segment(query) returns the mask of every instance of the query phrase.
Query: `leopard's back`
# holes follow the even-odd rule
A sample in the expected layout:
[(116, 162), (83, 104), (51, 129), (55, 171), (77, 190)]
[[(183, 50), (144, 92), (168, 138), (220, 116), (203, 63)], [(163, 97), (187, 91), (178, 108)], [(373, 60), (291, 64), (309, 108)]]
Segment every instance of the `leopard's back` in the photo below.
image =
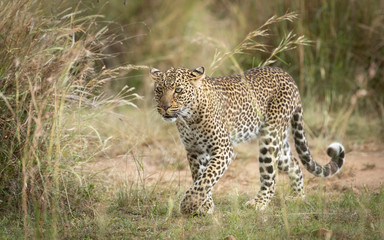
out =
[[(278, 120), (289, 122), (295, 106), (300, 101), (298, 91), (296, 85), (291, 76), (279, 68), (271, 67), (257, 67), (244, 72), (245, 73), (220, 77), (206, 78), (207, 86), (204, 91), (210, 93), (213, 103), (212, 115), (221, 115), (230, 134), (232, 143), (237, 144), (256, 137), (263, 122), (270, 117), (272, 111), (280, 111), (288, 115)], [(277, 97), (287, 99), (284, 103), (279, 102), (277, 107), (274, 101)]]

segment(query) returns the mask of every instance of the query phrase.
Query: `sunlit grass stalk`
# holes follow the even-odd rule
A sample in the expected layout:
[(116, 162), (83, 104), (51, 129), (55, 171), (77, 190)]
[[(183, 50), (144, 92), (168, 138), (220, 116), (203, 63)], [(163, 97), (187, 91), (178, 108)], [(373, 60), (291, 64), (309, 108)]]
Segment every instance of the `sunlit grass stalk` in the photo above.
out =
[(274, 24), (278, 24), (284, 21), (288, 21), (290, 22), (294, 21), (297, 17), (296, 13), (290, 12), (292, 13), (287, 13), (281, 16), (273, 16), (266, 21), (262, 26), (251, 32), (247, 34), (247, 35), (239, 44), (232, 48), (227, 47), (222, 41), (210, 38), (212, 42), (216, 43), (217, 49), (213, 60), (210, 66), (211, 71), (215, 72), (217, 68), (221, 66), (221, 65), (225, 60), (230, 59), (240, 73), (242, 70), (238, 61), (236, 60), (235, 55), (240, 54), (244, 54), (248, 52), (254, 52), (252, 53), (261, 52), (269, 52), (270, 54), (268, 58), (259, 64), (259, 66), (264, 66), (269, 65), (275, 62), (278, 58), (278, 54), (282, 52), (291, 50), (299, 46), (303, 45), (307, 45), (311, 42), (303, 36), (298, 37), (290, 31), (281, 41), (280, 44), (271, 51), (268, 50), (269, 46), (267, 44), (263, 43), (263, 39), (269, 37), (269, 29), (270, 25)]

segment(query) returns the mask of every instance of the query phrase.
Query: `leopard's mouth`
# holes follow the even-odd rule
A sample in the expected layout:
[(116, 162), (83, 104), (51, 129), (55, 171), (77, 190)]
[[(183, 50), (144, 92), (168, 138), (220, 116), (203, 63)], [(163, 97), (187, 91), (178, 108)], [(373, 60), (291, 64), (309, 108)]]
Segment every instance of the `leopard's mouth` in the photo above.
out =
[(181, 117), (185, 116), (184, 109), (185, 111), (185, 107), (182, 107), (175, 112), (176, 111), (171, 112), (160, 112), (160, 116), (161, 115), (163, 120), (166, 121), (170, 122), (174, 122), (180, 117)]
[(170, 122), (175, 122), (177, 120), (178, 116), (164, 116), (161, 118), (165, 121)]
[(176, 121), (179, 116), (179, 112), (176, 113), (172, 115), (166, 114), (162, 116), (162, 119), (165, 121), (172, 122)]

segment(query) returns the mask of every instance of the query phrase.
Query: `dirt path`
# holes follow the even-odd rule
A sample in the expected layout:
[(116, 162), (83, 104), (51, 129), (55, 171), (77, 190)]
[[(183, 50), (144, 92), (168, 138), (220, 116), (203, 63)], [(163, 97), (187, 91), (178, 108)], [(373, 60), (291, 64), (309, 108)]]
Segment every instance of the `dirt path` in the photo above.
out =
[[(87, 168), (92, 171), (100, 172), (103, 182), (108, 182), (113, 186), (118, 187), (138, 181), (144, 181), (148, 184), (178, 184), (186, 188), (192, 183), (188, 165), (185, 159), (185, 166), (181, 170), (159, 163), (150, 151), (146, 151), (139, 160), (133, 160), (137, 158), (133, 154), (121, 156), (109, 159), (104, 158), (88, 164)], [(304, 173), (305, 185), (307, 189), (316, 189), (319, 184), (330, 190), (340, 190), (352, 188), (360, 192), (364, 187), (375, 191), (384, 185), (384, 146), (379, 146), (372, 150), (360, 151), (355, 150), (347, 153), (345, 165), (340, 173), (334, 177), (325, 179), (316, 178), (312, 175), (302, 168)], [(236, 160), (232, 162), (230, 167), (215, 188), (215, 191), (227, 191), (228, 189), (245, 193), (251, 195), (255, 194), (259, 183), (259, 176), (256, 150), (250, 151), (245, 145), (245, 149), (240, 149)], [(328, 157), (324, 154), (318, 154), (314, 156), (316, 160), (323, 164), (328, 161)], [(288, 183), (288, 178), (283, 175), (279, 175), (279, 182)]]

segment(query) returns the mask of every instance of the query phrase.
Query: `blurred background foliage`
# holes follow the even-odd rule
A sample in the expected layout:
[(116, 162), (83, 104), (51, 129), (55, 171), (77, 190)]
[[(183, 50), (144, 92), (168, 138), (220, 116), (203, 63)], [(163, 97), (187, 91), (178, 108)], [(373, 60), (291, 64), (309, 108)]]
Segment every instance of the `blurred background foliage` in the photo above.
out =
[[(86, 9), (85, 14), (102, 14), (110, 32), (118, 35), (120, 39), (106, 50), (114, 56), (104, 61), (107, 67), (120, 66), (128, 64), (143, 64), (165, 70), (172, 66), (182, 66), (192, 68), (204, 65), (208, 70), (208, 74), (219, 75), (240, 72), (229, 59), (214, 72), (210, 67), (217, 52), (224, 52), (234, 48), (247, 34), (260, 26), (273, 15), (280, 16), (288, 12), (296, 12), (299, 18), (292, 22), (285, 22), (268, 27), (270, 36), (256, 40), (267, 45), (267, 50), (272, 51), (290, 31), (298, 35), (303, 35), (312, 42), (306, 46), (300, 46), (293, 50), (280, 53), (275, 57), (279, 60), (273, 64), (286, 70), (296, 79), (304, 99), (312, 104), (320, 102), (337, 109), (350, 103), (352, 96), (359, 98), (358, 110), (371, 113), (376, 117), (383, 117), (384, 87), (384, 36), (384, 0), (359, 1), (351, 0), (317, 0), (313, 1), (297, 0), (255, 1), (225, 0), (198, 0), (194, 1), (184, 0), (175, 1), (169, 0), (159, 1), (152, 0), (79, 1), (49, 2), (51, 9), (60, 9), (62, 4), (73, 5), (78, 4), (81, 9)], [(128, 82), (130, 86), (135, 86), (142, 95), (151, 96), (150, 82), (146, 72), (135, 72), (108, 86), (108, 91), (117, 91)], [(243, 70), (257, 66), (268, 56), (268, 52), (249, 51), (234, 56)], [(151, 98), (147, 98), (146, 105), (150, 103)]]
[[(294, 50), (283, 52), (277, 56), (279, 60), (274, 64), (286, 70), (296, 79), (303, 97), (312, 103), (324, 102), (331, 107), (336, 108), (350, 103), (350, 99), (358, 90), (365, 89), (367, 96), (359, 102), (360, 110), (369, 112), (378, 117), (383, 117), (384, 87), (384, 36), (384, 1), (380, 0), (359, 1), (351, 0), (330, 1), (318, 0), (313, 1), (297, 0), (255, 1), (224, 0), (218, 1), (190, 1), (186, 0), (174, 1), (169, 0), (161, 1), (150, 0), (136, 1), (118, 1), (83, 1), (81, 4), (92, 12), (104, 15), (107, 22), (113, 22), (109, 30), (120, 36), (120, 41), (107, 50), (115, 56), (106, 61), (106, 66), (118, 66), (126, 64), (143, 64), (157, 67), (164, 70), (172, 66), (182, 66), (193, 68), (201, 65), (208, 68), (208, 74), (220, 75), (238, 72), (232, 61), (228, 59), (214, 74), (209, 68), (217, 51), (225, 51), (234, 47), (250, 32), (260, 26), (269, 18), (274, 15), (280, 16), (289, 11), (298, 12), (298, 19), (293, 22), (286, 22), (270, 26), (270, 37), (256, 40), (267, 45), (269, 51), (276, 47), (285, 35), (292, 31), (298, 35), (303, 35), (312, 42), (307, 46), (300, 46)], [(267, 57), (268, 53), (250, 51), (234, 56), (244, 70), (257, 66)], [(145, 95), (150, 94), (147, 73), (134, 73), (127, 78), (133, 84)], [(125, 83), (121, 82), (111, 87), (118, 90)]]

